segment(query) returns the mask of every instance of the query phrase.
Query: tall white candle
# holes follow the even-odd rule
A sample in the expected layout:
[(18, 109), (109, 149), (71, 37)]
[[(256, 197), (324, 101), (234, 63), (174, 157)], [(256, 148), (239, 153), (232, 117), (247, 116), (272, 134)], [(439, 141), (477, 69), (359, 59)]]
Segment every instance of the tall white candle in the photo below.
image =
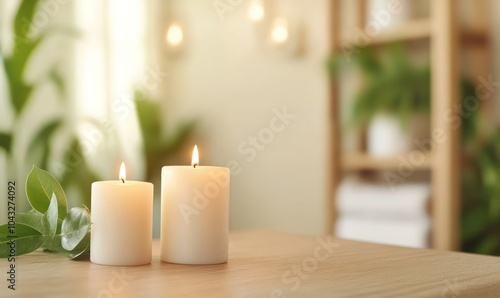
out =
[(149, 264), (152, 257), (152, 226), (153, 184), (145, 182), (129, 181), (125, 180), (125, 168), (122, 162), (119, 181), (102, 181), (92, 183), (91, 206), (91, 261), (98, 264), (127, 266)]
[(192, 166), (166, 166), (162, 168), (161, 221), (161, 261), (183, 264), (215, 264), (228, 262), (228, 233), (230, 173), (228, 168), (207, 166), (198, 166), (198, 150), (194, 146)]

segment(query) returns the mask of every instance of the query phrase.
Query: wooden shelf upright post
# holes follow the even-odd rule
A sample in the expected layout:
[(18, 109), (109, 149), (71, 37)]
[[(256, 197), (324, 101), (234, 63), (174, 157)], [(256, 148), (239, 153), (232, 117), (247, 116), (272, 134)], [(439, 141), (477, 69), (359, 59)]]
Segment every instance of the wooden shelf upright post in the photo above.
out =
[(433, 248), (443, 250), (459, 250), (459, 240), (460, 192), (460, 129), (455, 120), (459, 118), (456, 106), (459, 102), (459, 87), (458, 30), (456, 4), (454, 0), (441, 0), (439, 1), (431, 1), (431, 22), (432, 26), (431, 49), (431, 137), (434, 137), (433, 150), (433, 161), (431, 170), (432, 192), (432, 233)]

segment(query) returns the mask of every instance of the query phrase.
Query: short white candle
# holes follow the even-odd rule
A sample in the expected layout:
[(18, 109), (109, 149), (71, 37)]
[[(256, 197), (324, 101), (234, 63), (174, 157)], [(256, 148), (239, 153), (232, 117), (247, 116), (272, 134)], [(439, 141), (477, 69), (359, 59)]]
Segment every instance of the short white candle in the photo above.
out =
[(166, 262), (184, 264), (215, 264), (228, 262), (228, 233), (230, 173), (228, 168), (205, 166), (198, 166), (198, 150), (194, 146), (192, 166), (166, 166), (162, 168), (161, 221), (161, 260)]
[(120, 172), (120, 181), (102, 181), (92, 183), (91, 204), (91, 261), (98, 264), (124, 266), (150, 264), (152, 257), (152, 226), (153, 184), (145, 182), (129, 181), (125, 180), (125, 168), (123, 162)]

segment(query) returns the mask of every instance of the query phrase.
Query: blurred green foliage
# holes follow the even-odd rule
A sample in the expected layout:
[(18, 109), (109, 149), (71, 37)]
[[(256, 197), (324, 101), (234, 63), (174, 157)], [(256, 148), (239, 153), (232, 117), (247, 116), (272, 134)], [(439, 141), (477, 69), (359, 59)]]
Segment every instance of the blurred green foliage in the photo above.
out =
[(348, 67), (358, 68), (363, 75), (362, 87), (356, 94), (352, 104), (351, 121), (353, 125), (365, 125), (377, 114), (383, 112), (396, 115), (403, 127), (407, 127), (409, 123), (409, 116), (415, 113), (428, 114), (430, 107), (430, 68), (427, 63), (420, 67), (413, 66), (402, 46), (394, 44), (389, 47), (386, 59), (376, 54), (372, 48), (368, 47), (362, 48), (353, 57), (349, 65), (342, 55), (335, 55), (328, 61), (328, 69), (332, 75), (336, 75)]
[[(71, 28), (51, 27), (44, 28), (34, 36), (32, 27), (33, 21), (40, 4), (40, 0), (22, 0), (14, 19), (14, 40), (12, 54), (8, 55), (0, 54), (7, 78), (10, 95), (11, 108), (14, 112), (14, 128), (23, 116), (35, 90), (42, 84), (48, 82), (58, 91), (59, 103), (58, 107), (49, 107), (64, 110), (68, 107), (66, 100), (66, 82), (57, 69), (57, 62), (47, 72), (42, 75), (42, 79), (33, 83), (25, 82), (27, 66), (41, 44), (45, 42), (53, 35), (66, 35), (72, 37), (78, 36), (78, 32)], [(58, 162), (60, 172), (56, 177), (61, 183), (64, 189), (72, 188), (80, 198), (72, 198), (74, 206), (82, 204), (90, 207), (91, 183), (100, 179), (90, 168), (85, 160), (82, 146), (75, 132), (64, 134), (64, 130), (70, 127), (65, 117), (57, 116), (42, 123), (37, 124), (38, 128), (27, 146), (27, 158), (42, 169), (49, 170), (49, 163), (54, 162), (53, 152), (54, 140), (62, 135), (67, 148)], [(146, 181), (153, 181), (159, 177), (162, 167), (170, 157), (178, 151), (194, 129), (195, 121), (189, 121), (182, 123), (174, 130), (165, 133), (162, 129), (164, 125), (159, 103), (141, 92), (135, 92), (136, 110), (143, 139), (143, 156), (146, 167)], [(0, 148), (6, 152), (9, 159), (13, 158), (12, 153), (20, 137), (19, 132), (14, 136), (13, 130), (0, 132)], [(98, 125), (93, 119), (89, 119), (89, 124)]]
[(491, 134), (484, 139), (476, 138), (473, 148), (464, 152), (465, 157), (462, 172), (462, 198), (463, 202), (462, 223), (462, 241), (464, 251), (485, 254), (496, 255), (500, 255), (500, 128), (496, 128)]
[[(49, 107), (62, 110), (67, 109), (66, 82), (58, 70), (58, 65), (61, 61), (56, 61), (36, 82), (26, 82), (27, 66), (31, 63), (34, 55), (41, 45), (54, 35), (63, 35), (73, 38), (77, 36), (78, 32), (72, 28), (62, 27), (56, 27), (34, 28), (33, 21), (40, 4), (40, 0), (22, 0), (14, 17), (13, 28), (13, 48), (9, 56), (0, 52), (1, 62), (5, 70), (10, 102), (14, 117), (13, 130), (0, 132), (0, 146), (6, 153), (9, 159), (13, 159), (13, 151), (17, 146), (23, 132), (19, 131), (15, 135), (13, 131), (26, 111), (26, 109), (36, 90), (44, 84), (50, 83), (58, 92), (59, 107)], [(28, 143), (26, 158), (34, 163), (41, 168), (48, 169), (50, 160), (52, 156), (53, 141), (60, 133), (70, 139), (66, 140), (68, 145), (63, 156), (81, 152), (79, 142), (75, 133), (68, 136), (63, 133), (68, 126), (67, 119), (62, 116), (57, 116), (47, 121), (37, 124), (38, 128), (33, 137)], [(98, 179), (97, 175), (93, 173), (82, 158), (77, 166), (67, 167), (58, 178), (65, 188), (74, 186), (81, 197), (76, 199), (75, 204), (84, 204), (90, 207), (90, 183)], [(11, 173), (17, 171), (12, 167), (8, 169)], [(37, 119), (29, 119), (34, 122)]]
[(159, 101), (152, 98), (140, 92), (136, 92), (135, 97), (136, 111), (143, 140), (143, 156), (146, 167), (146, 180), (151, 182), (158, 181), (161, 173), (161, 168), (168, 163), (169, 159), (179, 151), (189, 138), (193, 131), (196, 125), (196, 121), (189, 120), (179, 124), (174, 130), (169, 133), (165, 132), (163, 128), (165, 127), (162, 116)]

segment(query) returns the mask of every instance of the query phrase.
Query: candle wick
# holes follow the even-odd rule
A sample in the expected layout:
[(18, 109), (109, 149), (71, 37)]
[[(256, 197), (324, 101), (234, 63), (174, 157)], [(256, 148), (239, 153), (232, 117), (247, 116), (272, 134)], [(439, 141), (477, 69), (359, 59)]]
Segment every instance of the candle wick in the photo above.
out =
[(196, 162), (194, 165), (193, 163), (193, 167), (196, 168), (197, 164)]
[(124, 178), (120, 178), (123, 184), (125, 183), (125, 182)]

